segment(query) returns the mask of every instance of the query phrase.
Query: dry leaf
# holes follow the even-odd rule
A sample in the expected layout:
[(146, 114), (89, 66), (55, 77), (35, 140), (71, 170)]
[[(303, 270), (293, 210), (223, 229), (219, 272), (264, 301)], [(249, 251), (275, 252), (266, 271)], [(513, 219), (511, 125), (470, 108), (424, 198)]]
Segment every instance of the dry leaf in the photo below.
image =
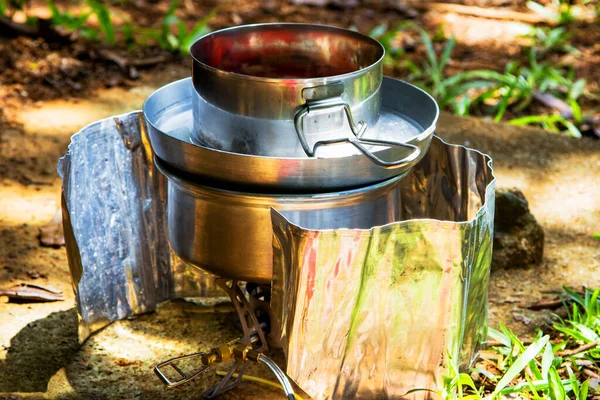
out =
[(64, 300), (62, 293), (62, 291), (58, 291), (53, 289), (47, 288), (41, 286), (24, 283), (22, 283), (8, 288), (0, 289), (0, 296), (7, 296), (10, 298), (28, 301), (60, 301)]

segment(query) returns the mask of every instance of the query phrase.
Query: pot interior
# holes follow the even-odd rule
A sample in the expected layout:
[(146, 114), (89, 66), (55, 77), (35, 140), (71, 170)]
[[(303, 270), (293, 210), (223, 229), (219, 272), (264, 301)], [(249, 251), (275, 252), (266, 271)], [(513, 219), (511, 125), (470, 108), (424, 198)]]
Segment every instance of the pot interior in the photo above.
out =
[(378, 62), (384, 56), (384, 49), (377, 41), (367, 36), (345, 29), (309, 24), (265, 24), (236, 27), (214, 32), (196, 41), (190, 50), (192, 56), (198, 63), (223, 71), (248, 76), (281, 79), (297, 79), (320, 78), (348, 74), (368, 67)]

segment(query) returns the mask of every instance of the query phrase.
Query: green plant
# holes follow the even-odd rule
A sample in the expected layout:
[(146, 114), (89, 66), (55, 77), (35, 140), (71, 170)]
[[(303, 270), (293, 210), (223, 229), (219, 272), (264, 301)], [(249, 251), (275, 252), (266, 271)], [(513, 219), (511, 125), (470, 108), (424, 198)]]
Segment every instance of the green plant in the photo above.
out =
[(554, 28), (548, 27), (533, 27), (523, 36), (530, 39), (530, 47), (533, 47), (538, 54), (543, 55), (552, 51), (569, 52), (577, 52), (577, 49), (568, 42), (572, 35), (565, 27), (558, 27)]
[(84, 38), (98, 40), (99, 36), (97, 30), (91, 27), (85, 25), (92, 12), (84, 12), (79, 15), (75, 15), (66, 10), (63, 13), (52, 0), (45, 0), (51, 12), (51, 21), (54, 26), (58, 26), (70, 31), (78, 31)]
[(501, 324), (499, 330), (489, 329), (490, 338), (497, 342), (479, 362), (472, 371), (480, 377), (474, 380), (467, 373), (460, 373), (454, 364), (450, 362), (448, 375), (440, 392), (443, 399), (452, 399), (471, 400), (483, 398), (492, 400), (501, 398), (544, 399), (556, 400), (569, 398), (579, 400), (585, 400), (592, 391), (588, 375), (595, 376), (600, 370), (600, 343), (598, 339), (600, 332), (600, 290), (586, 290), (582, 295), (565, 287), (565, 305), (568, 309), (568, 319), (564, 320), (556, 316), (557, 322), (550, 336), (539, 331), (530, 345), (526, 346), (516, 335)]
[(540, 15), (549, 21), (557, 23), (562, 25), (570, 23), (576, 20), (577, 16), (581, 13), (581, 8), (572, 4), (570, 0), (553, 0), (546, 6), (533, 1), (527, 1), (527, 7), (536, 13)]
[(582, 136), (575, 124), (581, 123), (581, 109), (578, 103), (578, 99), (583, 92), (586, 82), (582, 79), (574, 81), (573, 71), (543, 62), (538, 62), (535, 49), (530, 48), (527, 65), (520, 65), (512, 62), (507, 66), (504, 73), (488, 70), (480, 70), (470, 71), (455, 75), (451, 80), (458, 82), (466, 82), (478, 79), (494, 83), (491, 88), (481, 93), (473, 99), (470, 104), (473, 105), (482, 103), (493, 104), (495, 121), (500, 121), (510, 106), (514, 112), (521, 112), (530, 105), (534, 98), (540, 94), (550, 94), (561, 100), (565, 100), (572, 109), (575, 123), (568, 123), (565, 117), (555, 116), (535, 116), (514, 120), (514, 124), (545, 123), (550, 127), (554, 127), (558, 130), (557, 123), (562, 123), (573, 136)]
[(559, 115), (536, 115), (532, 116), (527, 116), (513, 119), (509, 121), (510, 124), (519, 126), (526, 125), (540, 125), (545, 129), (557, 133), (561, 133), (566, 129), (571, 136), (580, 138), (582, 136), (580, 130), (570, 121)]
[(402, 56), (404, 52), (401, 46), (397, 44), (396, 40), (397, 36), (402, 30), (406, 23), (397, 24), (393, 29), (389, 29), (388, 25), (384, 23), (377, 26), (368, 33), (369, 36), (379, 41), (384, 48), (386, 53), (384, 59), (384, 63), (388, 65), (394, 64), (398, 58)]
[[(518, 114), (528, 108), (534, 99), (544, 95), (551, 96), (568, 108), (568, 115), (536, 115), (512, 119), (511, 123), (518, 125), (536, 124), (555, 132), (564, 132), (576, 137), (582, 137), (578, 128), (584, 122), (578, 100), (585, 88), (586, 81), (582, 79), (575, 80), (573, 70), (539, 60), (538, 48), (543, 47), (547, 51), (553, 48), (566, 46), (568, 35), (564, 28), (556, 28), (552, 30), (540, 30), (537, 34), (542, 44), (528, 48), (527, 64), (512, 62), (507, 65), (503, 73), (491, 70), (478, 70), (468, 71), (449, 76), (446, 70), (450, 62), (456, 42), (453, 37), (442, 44), (442, 50), (438, 53), (430, 36), (422, 29), (413, 23), (402, 23), (398, 29), (412, 28), (418, 32), (425, 50), (426, 59), (418, 65), (407, 58), (400, 60), (401, 65), (409, 71), (408, 80), (428, 91), (435, 97), (441, 107), (450, 108), (456, 115), (468, 115), (471, 109), (476, 106), (483, 111), (492, 113), (495, 121), (501, 121), (508, 110)], [(381, 37), (388, 32), (383, 25), (370, 33), (375, 37)], [(397, 50), (398, 54), (403, 50)]]
[(449, 374), (444, 377), (444, 385), (443, 389), (439, 394), (444, 399), (482, 400), (483, 388), (478, 388), (471, 377), (471, 376), (465, 373), (460, 373), (458, 367), (453, 359), (449, 356)]
[[(195, 40), (209, 32), (208, 21), (212, 18), (216, 11), (215, 9), (207, 16), (201, 20), (189, 31), (186, 26), (175, 14), (179, 4), (179, 0), (173, 0), (163, 20), (161, 29), (157, 33), (152, 32), (151, 34), (161, 47), (170, 51), (177, 52), (184, 54), (188, 52)], [(176, 33), (172, 32), (175, 27)]]
[(77, 15), (70, 12), (67, 7), (64, 11), (61, 11), (53, 0), (45, 0), (51, 12), (51, 21), (54, 26), (60, 27), (68, 31), (73, 32), (77, 31), (81, 36), (87, 39), (96, 40), (100, 39), (99, 31), (94, 27), (87, 24), (90, 16), (95, 15), (98, 21), (100, 31), (107, 43), (112, 45), (116, 44), (115, 31), (111, 18), (110, 12), (106, 5), (96, 0), (86, 0), (85, 3), (89, 9)]
[(31, 0), (0, 0), (0, 16), (8, 16), (8, 17), (12, 16), (12, 13), (17, 10), (20, 11), (24, 10), (29, 4)]
[(110, 11), (108, 9), (106, 5), (96, 0), (85, 0), (86, 4), (90, 7), (92, 11), (96, 16), (98, 20), (101, 30), (107, 42), (112, 45), (116, 42), (113, 24), (112, 24)]
[(597, 348), (591, 350), (586, 354), (593, 359), (600, 359), (600, 289), (593, 291), (586, 290), (584, 297), (565, 287), (566, 293), (573, 303), (571, 308), (567, 308), (568, 312), (568, 317), (565, 321), (559, 318), (559, 324), (555, 324), (554, 328), (573, 339), (585, 343), (598, 343)]
[(446, 68), (451, 59), (452, 52), (456, 43), (455, 37), (451, 37), (444, 45), (442, 53), (438, 56), (436, 52), (432, 41), (427, 32), (418, 27), (422, 43), (425, 47), (427, 59), (418, 67), (409, 60), (404, 60), (404, 65), (410, 72), (408, 79), (431, 93), (442, 107), (449, 107), (458, 115), (467, 115), (471, 104), (471, 97), (469, 93), (473, 90), (479, 90), (492, 87), (494, 82), (477, 79), (458, 79), (454, 77), (447, 77), (445, 71)]

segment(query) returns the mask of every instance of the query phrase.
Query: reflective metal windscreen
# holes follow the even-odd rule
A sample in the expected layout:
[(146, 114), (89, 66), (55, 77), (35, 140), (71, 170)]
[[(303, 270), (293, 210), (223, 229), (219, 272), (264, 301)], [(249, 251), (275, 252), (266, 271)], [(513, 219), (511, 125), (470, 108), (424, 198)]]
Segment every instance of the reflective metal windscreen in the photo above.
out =
[[(288, 375), (311, 396), (317, 398), (397, 398), (414, 389), (439, 389), (450, 362), (468, 365), (487, 336), (487, 291), (492, 248), (495, 182), (490, 157), (461, 146), (449, 145), (435, 137), (427, 156), (403, 178), (389, 194), (387, 207), (379, 211), (388, 218), (387, 224), (376, 227), (356, 227), (322, 230), (317, 226), (298, 226), (293, 214), (285, 215), (273, 209), (274, 249), (272, 308), (282, 327), (281, 339), (286, 353)], [(428, 397), (428, 391), (417, 392), (417, 397)]]

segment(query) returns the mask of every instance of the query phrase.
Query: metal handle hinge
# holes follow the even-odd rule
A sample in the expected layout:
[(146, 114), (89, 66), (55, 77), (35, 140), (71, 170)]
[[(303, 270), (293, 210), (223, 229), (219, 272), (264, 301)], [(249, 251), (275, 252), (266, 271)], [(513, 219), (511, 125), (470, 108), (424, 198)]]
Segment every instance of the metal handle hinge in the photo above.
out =
[[(339, 83), (321, 87), (311, 88), (306, 88), (303, 92), (305, 98), (309, 97), (304, 107), (295, 114), (294, 123), (298, 138), (307, 156), (311, 157), (315, 157), (316, 152), (319, 147), (345, 143), (349, 143), (353, 145), (374, 163), (382, 168), (389, 169), (400, 168), (416, 160), (421, 155), (421, 150), (416, 146), (411, 144), (389, 140), (369, 139), (363, 137), (367, 129), (367, 125), (365, 121), (355, 122), (350, 106), (340, 97), (341, 93)], [(316, 141), (312, 147), (311, 147), (307, 140), (303, 126), (303, 122), (307, 115), (312, 111), (325, 111), (323, 110), (339, 111), (340, 107), (344, 109), (344, 113), (349, 123), (352, 134), (346, 137)], [(396, 147), (410, 149), (411, 153), (407, 156), (399, 160), (391, 161), (387, 161), (382, 159), (369, 150), (366, 146), (373, 146)], [(339, 95), (336, 97), (323, 98), (327, 95), (333, 93)], [(304, 93), (306, 90), (309, 96)]]

